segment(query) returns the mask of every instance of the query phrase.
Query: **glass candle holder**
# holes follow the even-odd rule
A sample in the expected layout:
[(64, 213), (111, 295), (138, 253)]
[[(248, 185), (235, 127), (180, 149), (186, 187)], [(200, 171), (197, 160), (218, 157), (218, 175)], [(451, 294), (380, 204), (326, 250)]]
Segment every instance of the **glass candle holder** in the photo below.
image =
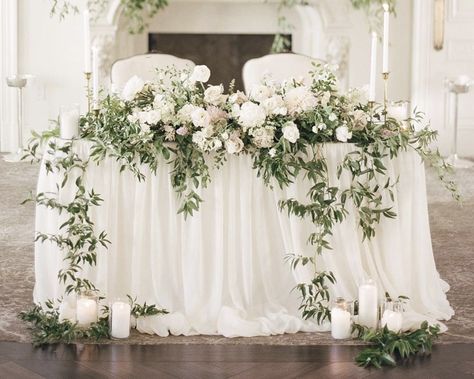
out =
[(407, 101), (398, 101), (396, 102), (392, 102), (388, 104), (387, 111), (387, 116), (394, 119), (400, 123), (402, 128), (406, 129), (409, 125), (407, 120), (409, 119), (410, 103)]
[(86, 328), (90, 327), (91, 324), (97, 322), (98, 318), (98, 297), (95, 293), (91, 292), (83, 292), (78, 295), (76, 305), (76, 318), (79, 326)]
[(116, 339), (121, 339), (128, 338), (130, 334), (131, 322), (131, 306), (130, 302), (128, 298), (116, 298), (110, 303), (109, 312), (109, 331), (111, 338)]
[(79, 104), (71, 104), (73, 105), (63, 106), (60, 107), (60, 137), (63, 139), (73, 139), (79, 135), (79, 127), (80, 109)]
[(401, 331), (403, 320), (403, 303), (398, 300), (394, 301), (390, 300), (385, 300), (382, 308), (381, 327), (387, 327), (391, 331), (397, 333)]
[(337, 298), (336, 301), (331, 310), (331, 334), (334, 339), (347, 339), (351, 337), (351, 325), (352, 327), (351, 313), (349, 309), (348, 304), (343, 298)]

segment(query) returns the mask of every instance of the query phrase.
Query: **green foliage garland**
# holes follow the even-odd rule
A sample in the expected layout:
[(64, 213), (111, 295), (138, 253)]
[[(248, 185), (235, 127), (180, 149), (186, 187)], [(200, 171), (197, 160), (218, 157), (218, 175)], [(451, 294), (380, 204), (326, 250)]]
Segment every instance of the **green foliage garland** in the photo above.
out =
[(382, 366), (397, 366), (397, 360), (405, 360), (418, 354), (430, 354), (434, 341), (438, 338), (440, 330), (439, 326), (429, 326), (425, 320), (421, 325), (419, 329), (413, 331), (396, 333), (392, 332), (386, 327), (376, 330), (355, 324), (354, 329), (358, 338), (365, 342), (369, 343), (374, 346), (365, 349), (354, 359), (359, 366), (382, 368)]

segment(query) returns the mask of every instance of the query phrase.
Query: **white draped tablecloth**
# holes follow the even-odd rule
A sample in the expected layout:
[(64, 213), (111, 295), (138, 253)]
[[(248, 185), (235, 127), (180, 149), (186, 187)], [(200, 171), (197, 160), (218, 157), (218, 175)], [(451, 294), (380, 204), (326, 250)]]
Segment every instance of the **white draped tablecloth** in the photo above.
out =
[[(278, 200), (291, 197), (305, 201), (309, 183), (299, 180), (284, 190), (267, 188), (252, 167), (251, 156), (229, 156), (223, 167), (212, 172), (212, 183), (200, 193), (204, 201), (199, 211), (187, 219), (177, 213), (180, 204), (170, 181), (170, 167), (163, 162), (154, 175), (145, 165), (141, 169), (147, 180), (140, 182), (129, 171), (120, 172), (120, 166), (114, 158), (107, 158), (98, 164), (90, 163), (86, 173), (86, 187), (94, 189), (104, 200), (101, 206), (92, 208), (90, 212), (97, 231), (105, 230), (111, 243), (108, 249), (99, 251), (96, 268), (85, 267), (84, 274), (109, 298), (130, 294), (142, 302), (160, 304), (171, 314), (140, 319), (137, 326), (139, 331), (167, 335), (218, 334), (226, 336), (256, 336), (330, 329), (328, 325), (302, 320), (298, 310), (299, 294), (292, 288), (309, 277), (308, 267), (292, 272), (284, 257), (288, 253), (312, 255), (312, 248), (305, 243), (312, 230), (312, 224), (279, 211)], [(404, 295), (410, 298), (404, 320), (404, 328), (417, 326), (423, 320), (448, 320), (454, 313), (444, 293), (450, 288), (440, 277), (436, 268), (432, 250), (427, 204), (424, 167), (418, 155), (409, 151), (392, 160), (386, 159), (384, 163), (393, 180), (400, 179), (395, 191), (394, 210), (398, 216), (395, 220), (382, 218), (373, 239), (363, 241), (355, 209), (349, 205), (350, 214), (344, 222), (336, 225), (330, 240), (333, 250), (324, 252), (318, 261), (319, 268), (333, 271), (338, 282), (330, 288), (332, 298), (339, 296), (352, 300), (357, 299), (358, 286), (365, 278), (373, 278), (377, 284), (381, 302), (386, 290), (393, 297)], [(64, 286), (58, 283), (57, 272), (64, 266), (63, 255), (54, 244), (37, 242), (35, 248), (36, 282), (33, 299), (39, 303), (63, 296)], [(340, 179), (336, 179), (336, 168), (354, 144), (327, 144), (323, 149), (327, 158), (331, 184), (348, 186), (349, 176), (343, 173)], [(64, 217), (39, 205), (36, 210), (36, 229), (45, 233), (57, 233)], [(59, 174), (47, 173), (43, 161), (38, 182), (38, 192), (56, 191), (56, 184), (62, 180)], [(74, 149), (81, 157), (88, 158), (91, 144), (86, 141), (74, 142)], [(69, 201), (76, 190), (73, 184), (69, 184), (58, 194), (61, 201)]]

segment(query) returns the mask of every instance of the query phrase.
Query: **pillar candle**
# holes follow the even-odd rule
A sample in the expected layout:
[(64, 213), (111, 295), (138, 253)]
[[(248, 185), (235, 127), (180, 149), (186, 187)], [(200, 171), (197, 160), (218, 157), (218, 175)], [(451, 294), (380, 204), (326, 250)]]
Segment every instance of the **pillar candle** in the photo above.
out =
[(389, 5), (386, 3), (383, 4), (384, 14), (383, 36), (383, 73), (388, 73), (389, 71), (389, 14)]
[(359, 324), (371, 328), (376, 328), (378, 319), (378, 298), (376, 284), (371, 280), (359, 286)]
[(92, 63), (93, 61), (92, 68), (92, 89), (93, 89), (92, 93), (92, 97), (93, 105), (94, 109), (98, 109), (99, 105), (99, 50), (96, 46), (92, 50)]
[(84, 72), (90, 73), (91, 71), (91, 57), (90, 34), (90, 14), (88, 9), (86, 9), (83, 13), (83, 23), (84, 45)]
[(372, 32), (371, 35), (371, 54), (370, 73), (369, 96), (368, 100), (371, 101), (375, 101), (376, 74), (377, 68), (376, 70), (377, 62), (377, 42), (378, 37), (376, 32)]
[(79, 123), (80, 113), (78, 109), (72, 107), (61, 111), (60, 116), (60, 137), (63, 139), (71, 139), (79, 135)]
[(340, 308), (334, 307), (331, 311), (331, 334), (334, 339), (346, 339), (351, 337), (351, 316), (350, 312)]
[(77, 300), (76, 313), (77, 321), (80, 326), (85, 327), (89, 327), (91, 323), (97, 322), (98, 314), (98, 310), (97, 303), (94, 299), (88, 298), (80, 298)]
[(381, 323), (382, 327), (387, 326), (388, 329), (393, 332), (397, 333), (401, 330), (402, 326), (403, 318), (401, 313), (399, 312), (394, 311), (390, 310), (385, 310), (381, 320)]
[(114, 338), (128, 338), (130, 333), (131, 307), (129, 303), (117, 301), (112, 304), (111, 311), (111, 318), (112, 316), (111, 325), (111, 336)]

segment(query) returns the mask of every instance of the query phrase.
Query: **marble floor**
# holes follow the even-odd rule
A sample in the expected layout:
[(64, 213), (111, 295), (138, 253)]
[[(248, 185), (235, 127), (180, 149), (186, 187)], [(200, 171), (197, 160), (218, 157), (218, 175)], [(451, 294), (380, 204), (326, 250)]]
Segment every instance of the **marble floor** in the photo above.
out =
[[(6, 163), (0, 158), (0, 341), (13, 341), (28, 342), (30, 338), (26, 327), (17, 317), (17, 313), (30, 305), (34, 280), (33, 241), (34, 227), (34, 204), (20, 205), (30, 191), (35, 191), (38, 166), (25, 163)], [(473, 343), (474, 337), (474, 169), (457, 171), (456, 176), (463, 198), (462, 206), (456, 205), (445, 191), (439, 185), (433, 173), (429, 170), (427, 181), (432, 236), (436, 262), (441, 275), (452, 286), (448, 297), (456, 312), (455, 317), (447, 323), (449, 331), (442, 336), (441, 342), (447, 343), (456, 342)], [(126, 343), (137, 344), (258, 344), (285, 345), (324, 345), (333, 343), (328, 333), (303, 333), (282, 336), (228, 339), (218, 336), (172, 337), (163, 338), (135, 333)]]

